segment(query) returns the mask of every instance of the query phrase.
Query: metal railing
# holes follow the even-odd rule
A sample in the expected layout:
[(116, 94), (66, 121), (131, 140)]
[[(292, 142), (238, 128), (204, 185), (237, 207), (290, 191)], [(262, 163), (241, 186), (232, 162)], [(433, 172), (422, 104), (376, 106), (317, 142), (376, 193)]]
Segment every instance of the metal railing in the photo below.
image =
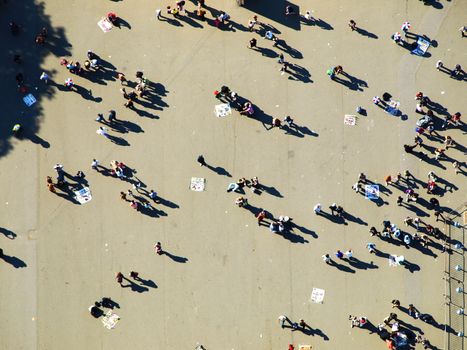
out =
[(445, 321), (446, 327), (444, 335), (445, 349), (452, 350), (464, 350), (464, 344), (465, 340), (464, 331), (464, 312), (459, 310), (465, 310), (465, 272), (466, 268), (465, 263), (465, 236), (466, 226), (463, 218), (464, 214), (467, 210), (467, 202), (446, 215), (446, 231), (449, 241), (453, 243), (450, 246), (452, 253), (445, 255), (445, 300)]

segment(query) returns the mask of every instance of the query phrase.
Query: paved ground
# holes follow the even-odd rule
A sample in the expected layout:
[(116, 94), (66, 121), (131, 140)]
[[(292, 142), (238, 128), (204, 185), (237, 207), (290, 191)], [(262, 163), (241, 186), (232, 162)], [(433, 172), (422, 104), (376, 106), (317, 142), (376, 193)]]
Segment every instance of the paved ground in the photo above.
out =
[[(328, 1), (314, 4), (313, 15), (322, 20), (314, 27), (283, 16), (283, 5), (250, 0), (244, 9), (232, 1), (208, 1), (213, 13), (222, 8), (232, 16), (235, 30), (219, 30), (204, 21), (180, 20), (181, 27), (154, 18), (155, 9), (166, 5), (143, 0), (114, 2), (50, 1), (39, 5), (33, 0), (0, 4), (0, 23), (4, 33), (0, 65), (4, 99), (4, 113), (0, 138), (1, 228), (5, 236), (0, 238), (5, 257), (0, 266), (1, 349), (48, 349), (193, 348), (198, 341), (210, 349), (285, 349), (289, 343), (314, 345), (314, 349), (373, 349), (386, 347), (376, 334), (349, 327), (348, 314), (366, 315), (375, 326), (391, 311), (390, 302), (395, 297), (405, 306), (412, 303), (444, 324), (444, 255), (434, 247), (430, 255), (369, 237), (368, 228), (388, 219), (403, 227), (403, 218), (414, 213), (395, 204), (399, 190), (392, 187), (381, 195), (385, 204), (378, 206), (350, 190), (360, 171), (380, 184), (385, 176), (409, 169), (423, 183), (430, 169), (456, 187), (439, 199), (443, 207), (455, 208), (465, 200), (465, 174), (454, 175), (452, 159), (463, 160), (465, 129), (447, 131), (461, 146), (447, 151), (452, 160), (428, 164), (401, 152), (403, 143), (412, 143), (416, 118), (414, 95), (420, 90), (452, 113), (465, 110), (465, 81), (457, 81), (433, 68), (439, 58), (449, 67), (465, 62), (465, 40), (458, 33), (467, 7), (465, 3), (442, 1), (430, 7), (419, 1)], [(119, 192), (129, 189), (129, 184), (90, 170), (91, 158), (97, 158), (106, 166), (114, 158), (137, 170), (136, 176), (164, 199), (155, 217), (137, 213), (119, 199)], [(258, 196), (246, 191), (251, 207), (293, 217), (297, 227), (284, 238), (258, 226), (252, 212), (234, 206), (235, 195), (224, 193), (229, 181), (242, 177), (258, 177), (268, 190)], [(83, 169), (92, 191), (93, 201), (82, 206), (46, 191), (45, 176), (54, 174), (52, 166), (59, 161), (70, 174)], [(83, 62), (89, 48), (108, 61), (106, 73), (88, 78), (73, 77), (81, 88), (77, 94), (57, 87), (70, 75), (57, 63), (62, 55)], [(244, 28), (253, 14), (252, 9), (261, 14), (259, 19), (273, 26), (292, 49), (284, 53), (287, 60), (302, 67), (295, 76), (280, 74), (276, 56), (280, 50)], [(257, 119), (243, 118), (236, 113), (226, 118), (215, 118), (213, 91), (224, 83), (259, 107)], [(138, 111), (125, 110), (114, 70), (133, 78), (138, 68), (156, 85), (152, 99), (137, 105)], [(389, 36), (407, 19), (415, 31), (437, 41), (437, 47), (429, 48), (429, 57), (420, 58), (391, 43)], [(127, 120), (128, 133), (109, 132), (126, 140), (126, 146), (114, 144), (96, 134), (95, 114), (116, 108), (119, 119)], [(88, 314), (87, 307), (102, 296), (109, 296), (120, 304), (120, 323), (110, 332)], [(324, 206), (339, 202), (353, 218), (345, 226), (314, 215), (311, 208), (319, 201)], [(388, 90), (400, 103), (409, 120), (393, 117), (371, 104), (372, 97)], [(401, 254), (418, 267), (413, 273), (403, 268), (390, 268), (386, 258), (370, 255), (364, 246), (372, 239), (383, 253)], [(127, 272), (137, 270), (142, 278), (152, 281), (145, 289), (121, 288), (114, 280), (115, 271)], [(420, 328), (437, 348), (443, 348), (443, 331), (397, 312), (413, 331)], [(322, 254), (352, 248), (361, 264), (342, 262), (340, 269), (322, 263)], [(276, 319), (282, 313), (294, 320), (304, 318), (314, 329), (312, 336), (280, 329)], [(329, 80), (325, 72), (329, 67), (342, 64), (346, 72), (368, 84), (349, 87)], [(25, 74), (26, 82), (39, 101), (31, 108), (24, 107), (13, 80), (19, 69)], [(95, 23), (111, 9), (131, 25), (104, 34)], [(303, 132), (288, 134), (278, 129), (267, 130), (262, 123), (291, 114)], [(35, 33), (45, 26), (50, 27), (50, 44), (41, 49), (32, 45)], [(26, 139), (14, 141), (8, 137), (10, 127), (19, 120), (26, 126)], [(367, 110), (354, 127), (343, 125), (343, 114), (352, 114), (359, 105)], [(192, 175), (207, 179), (207, 192), (199, 193), (187, 189)], [(327, 290), (324, 304), (309, 303), (313, 286)], [(23, 25), (23, 33), (11, 39), (6, 24), (12, 19)], [(42, 70), (48, 71), (56, 83), (45, 87), (36, 80)], [(257, 37), (264, 54), (245, 48), (250, 38)], [(152, 247), (157, 240), (173, 256), (156, 256)], [(364, 36), (348, 29), (349, 17), (370, 34)], [(431, 212), (418, 203), (418, 215), (428, 222), (434, 222)], [(24, 55), (23, 67), (15, 67), (10, 60), (15, 51)], [(199, 167), (195, 160), (200, 153), (217, 171)], [(425, 140), (429, 146), (439, 147), (436, 141)], [(300, 12), (308, 9), (302, 0)], [(422, 198), (429, 198), (421, 188)]]

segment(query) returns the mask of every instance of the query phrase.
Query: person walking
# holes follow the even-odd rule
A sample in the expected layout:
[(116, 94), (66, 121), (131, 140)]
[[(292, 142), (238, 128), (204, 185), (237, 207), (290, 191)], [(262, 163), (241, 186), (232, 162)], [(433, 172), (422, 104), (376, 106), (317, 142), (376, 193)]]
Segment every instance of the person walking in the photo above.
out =
[(351, 260), (353, 257), (353, 251), (350, 249), (349, 249), (344, 253), (346, 258), (349, 260)]
[(248, 48), (253, 49), (257, 48), (257, 40), (254, 38), (252, 38), (249, 42), (249, 46), (247, 46)]
[(53, 183), (52, 178), (49, 176), (46, 177), (46, 182), (48, 190), (53, 193), (56, 193), (55, 187)]
[(319, 203), (315, 205), (313, 209), (313, 210), (316, 215), (320, 215), (321, 213), (322, 207), (323, 206)]
[(42, 73), (40, 77), (40, 80), (45, 82), (45, 84), (48, 84), (49, 77), (47, 73), (43, 72)]
[(99, 135), (103, 136), (107, 138), (109, 138), (109, 135), (107, 133), (107, 129), (104, 127), (99, 127), (99, 129), (95, 132)]
[(300, 319), (299, 321), (299, 325), (302, 329), (303, 331), (307, 328), (311, 329), (311, 327), (303, 320), (305, 319)]
[(331, 258), (329, 254), (326, 254), (322, 256), (323, 261), (327, 264), (330, 264), (331, 262)]
[(266, 213), (263, 209), (261, 212), (260, 211), (256, 217), (258, 222), (258, 225), (261, 225), (261, 222), (265, 219), (266, 215)]
[(342, 259), (344, 257), (344, 253), (339, 250), (337, 250), (337, 252), (335, 254), (338, 259)]
[(283, 328), (285, 327), (285, 322), (287, 321), (287, 317), (283, 315), (280, 315), (278, 318), (279, 323), (282, 329)]
[(110, 110), (109, 112), (108, 119), (110, 123), (111, 123), (117, 120), (116, 115), (116, 111), (114, 110)]
[(391, 301), (392, 307), (393, 308), (400, 308), (400, 301), (396, 299), (395, 299)]
[(200, 166), (205, 166), (208, 164), (205, 161), (205, 159), (203, 155), (199, 155), (201, 156), (198, 156), (197, 161), (198, 162)]
[(376, 244), (372, 243), (367, 243), (367, 245), (366, 246), (370, 254), (373, 253), (374, 253), (377, 251), (375, 250)]
[(402, 196), (398, 196), (397, 201), (398, 202), (396, 202), (398, 206), (402, 206), (403, 202), (403, 198)]
[(115, 277), (117, 281), (117, 283), (119, 283), (122, 287), (123, 277), (124, 277), (122, 273), (121, 272), (117, 272), (119, 273), (116, 273), (116, 277)]
[(352, 18), (349, 22), (348, 26), (349, 26), (352, 31), (355, 31), (357, 29), (356, 24), (356, 23)]
[(162, 249), (161, 243), (159, 242), (157, 242), (154, 247), (155, 251), (158, 255), (162, 255), (164, 253)]
[(99, 168), (99, 161), (95, 159), (93, 159), (91, 164), (91, 168), (94, 170), (99, 171), (98, 166)]
[(131, 271), (129, 274), (130, 277), (136, 280), (140, 279), (139, 278), (139, 273), (134, 271)]

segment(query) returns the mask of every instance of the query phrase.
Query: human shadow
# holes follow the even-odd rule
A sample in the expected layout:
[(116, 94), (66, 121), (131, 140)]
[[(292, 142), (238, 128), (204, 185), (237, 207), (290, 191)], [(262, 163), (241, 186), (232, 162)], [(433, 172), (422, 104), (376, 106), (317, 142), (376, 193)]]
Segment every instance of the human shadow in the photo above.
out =
[(301, 226), (292, 221), (291, 223), (290, 221), (290, 228), (291, 230), (295, 229), (295, 228), (301, 232), (301, 233), (310, 235), (317, 240), (318, 236), (315, 231), (309, 229), (303, 226)]
[(282, 129), (285, 130), (285, 134), (286, 134), (302, 138), (306, 135), (317, 137), (319, 136), (319, 134), (312, 130), (311, 130), (306, 126), (301, 126), (294, 123), (291, 126), (287, 125), (283, 125)]
[(339, 263), (333, 260), (331, 260), (329, 264), (329, 265), (334, 267), (341, 271), (349, 273), (354, 273), (357, 272), (353, 269), (345, 265)]
[(420, 266), (405, 259), (403, 263), (401, 265), (405, 267), (409, 272), (413, 273), (417, 271), (420, 271)]
[(95, 97), (92, 95), (92, 91), (85, 88), (79, 85), (75, 84), (74, 87), (74, 91), (80, 95), (83, 99), (98, 103), (99, 103), (103, 100), (102, 99), (101, 97)]
[(100, 302), (103, 307), (111, 309), (118, 308), (119, 310), (120, 306), (117, 302), (113, 300), (109, 297), (104, 297), (101, 302)]
[(364, 270), (371, 269), (378, 269), (379, 267), (372, 262), (374, 261), (370, 261), (370, 263), (365, 262), (355, 257), (353, 257), (349, 259), (345, 259), (348, 263), (351, 266), (355, 268)]
[(305, 329), (301, 329), (302, 332), (306, 335), (310, 336), (314, 336), (316, 335), (322, 337), (324, 341), (329, 341), (329, 337), (321, 330), (322, 329), (309, 327)]
[(277, 39), (277, 41), (275, 43), (275, 47), (286, 53), (291, 57), (297, 59), (301, 59), (303, 58), (303, 54), (301, 52), (287, 44), (287, 42), (285, 40), (281, 39)]
[(15, 239), (17, 236), (17, 234), (10, 230), (3, 227), (0, 227), (0, 233), (4, 234), (8, 239)]
[(367, 83), (363, 80), (357, 78), (344, 71), (344, 72), (340, 73), (349, 80), (342, 79), (338, 76), (334, 76), (333, 80), (347, 87), (352, 90), (359, 91), (363, 91), (363, 88), (368, 87)]
[(171, 25), (178, 27), (183, 27), (183, 25), (181, 22), (174, 18), (167, 17), (161, 13), (161, 14), (158, 19), (162, 22), (166, 22)]
[(320, 18), (314, 21), (314, 25), (315, 25), (321, 28), (321, 29), (328, 30), (333, 30), (334, 28), (330, 24), (323, 20), (323, 19)]
[(212, 171), (219, 175), (228, 177), (232, 177), (232, 176), (227, 170), (222, 167), (218, 166), (219, 167), (214, 167), (208, 164), (206, 164), (206, 168), (207, 168)]
[(35, 144), (39, 145), (44, 148), (50, 148), (50, 143), (39, 136), (35, 134), (30, 134), (26, 133), (25, 132), (24, 137), (28, 139)]
[(262, 55), (267, 57), (272, 58), (278, 57), (278, 55), (274, 50), (264, 47), (256, 47), (256, 51), (260, 52)]
[(0, 255), (0, 259), (2, 259), (7, 263), (11, 265), (16, 268), (22, 268), (27, 267), (27, 265), (24, 261), (19, 258), (14, 256), (10, 256), (3, 253), (1, 254)]
[[(300, 10), (298, 6), (288, 1), (276, 1), (272, 2), (267, 0), (257, 0), (255, 1), (245, 1), (243, 6), (244, 8), (261, 17), (266, 18), (282, 25), (298, 31), (300, 28), (300, 15), (299, 17)], [(291, 6), (293, 10), (293, 14), (289, 15), (285, 15), (285, 10), (286, 6)]]
[(135, 133), (144, 133), (144, 130), (137, 124), (130, 121), (124, 120), (117, 120), (111, 123), (106, 122), (105, 124), (109, 127), (113, 129), (115, 131), (122, 133), (134, 132)]
[(357, 27), (355, 31), (361, 35), (365, 36), (369, 38), (376, 39), (378, 39), (378, 37), (377, 35), (366, 30), (362, 28)]
[(259, 185), (259, 189), (262, 190), (267, 193), (271, 195), (276, 197), (283, 198), (283, 196), (276, 188), (272, 186), (268, 186), (262, 183)]
[(158, 288), (157, 284), (155, 282), (150, 279), (144, 279), (138, 276), (134, 279), (139, 282), (144, 286), (151, 288)]
[(310, 79), (311, 75), (307, 69), (297, 64), (292, 64), (291, 62), (288, 67), (289, 79), (298, 81), (302, 81), (304, 83), (312, 83), (314, 82)]
[(195, 28), (200, 28), (200, 29), (204, 28), (204, 26), (192, 18), (192, 17), (187, 10), (187, 15), (185, 16), (179, 16), (178, 19), (179, 20), (182, 22), (184, 22), (189, 25)]
[(348, 220), (346, 221), (354, 222), (361, 225), (368, 226), (368, 223), (367, 223), (360, 218), (353, 215), (345, 211), (343, 214), (344, 219)]
[(165, 251), (163, 251), (162, 254), (167, 256), (172, 260), (175, 262), (180, 263), (187, 263), (189, 259), (185, 257), (175, 255), (169, 252)]
[(443, 9), (444, 6), (443, 5), (440, 1), (436, 0), (423, 0), (424, 5), (427, 6), (431, 6), (436, 9)]
[(128, 28), (130, 31), (132, 27), (131, 26), (127, 21), (120, 17), (117, 17), (116, 21), (115, 21), (114, 25), (120, 29), (123, 27)]
[(108, 138), (111, 142), (116, 144), (120, 146), (130, 146), (130, 144), (124, 139), (120, 137), (111, 135), (108, 135)]
[(132, 291), (136, 292), (141, 293), (149, 291), (149, 288), (146, 287), (141, 285), (137, 284), (125, 277), (122, 278), (127, 281), (127, 284), (125, 285), (121, 284), (122, 288), (131, 288)]
[(340, 224), (348, 225), (349, 224), (345, 221), (344, 217), (342, 217), (328, 213), (323, 210), (322, 209), (318, 215), (319, 216), (323, 217), (335, 223)]

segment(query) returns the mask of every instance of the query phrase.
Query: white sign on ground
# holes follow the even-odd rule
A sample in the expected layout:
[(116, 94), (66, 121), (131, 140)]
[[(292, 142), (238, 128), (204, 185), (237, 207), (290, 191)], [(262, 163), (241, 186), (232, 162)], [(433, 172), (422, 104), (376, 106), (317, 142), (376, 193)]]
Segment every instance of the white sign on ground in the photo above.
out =
[(112, 23), (106, 18), (103, 18), (97, 23), (98, 25), (104, 33), (106, 33), (110, 31), (113, 27)]
[(203, 178), (192, 177), (191, 179), (190, 188), (193, 191), (204, 191), (205, 189), (205, 179)]
[(315, 303), (323, 303), (325, 294), (325, 289), (313, 288), (311, 296), (311, 301)]
[(105, 316), (103, 317), (102, 322), (105, 328), (109, 329), (113, 329), (116, 325), (120, 318), (118, 315), (109, 310)]
[(88, 202), (92, 199), (92, 196), (89, 188), (87, 187), (85, 187), (80, 190), (74, 192), (75, 194), (75, 198), (80, 204), (84, 204)]
[(217, 117), (225, 117), (228, 115), (232, 114), (232, 110), (231, 109), (230, 104), (217, 104), (219, 105), (215, 105), (215, 113)]
[(29, 107), (35, 103), (37, 102), (37, 101), (33, 95), (31, 94), (29, 94), (24, 97), (23, 98), (23, 102)]
[(347, 115), (347, 113), (344, 117), (344, 124), (354, 126), (356, 125), (356, 116), (354, 115)]

